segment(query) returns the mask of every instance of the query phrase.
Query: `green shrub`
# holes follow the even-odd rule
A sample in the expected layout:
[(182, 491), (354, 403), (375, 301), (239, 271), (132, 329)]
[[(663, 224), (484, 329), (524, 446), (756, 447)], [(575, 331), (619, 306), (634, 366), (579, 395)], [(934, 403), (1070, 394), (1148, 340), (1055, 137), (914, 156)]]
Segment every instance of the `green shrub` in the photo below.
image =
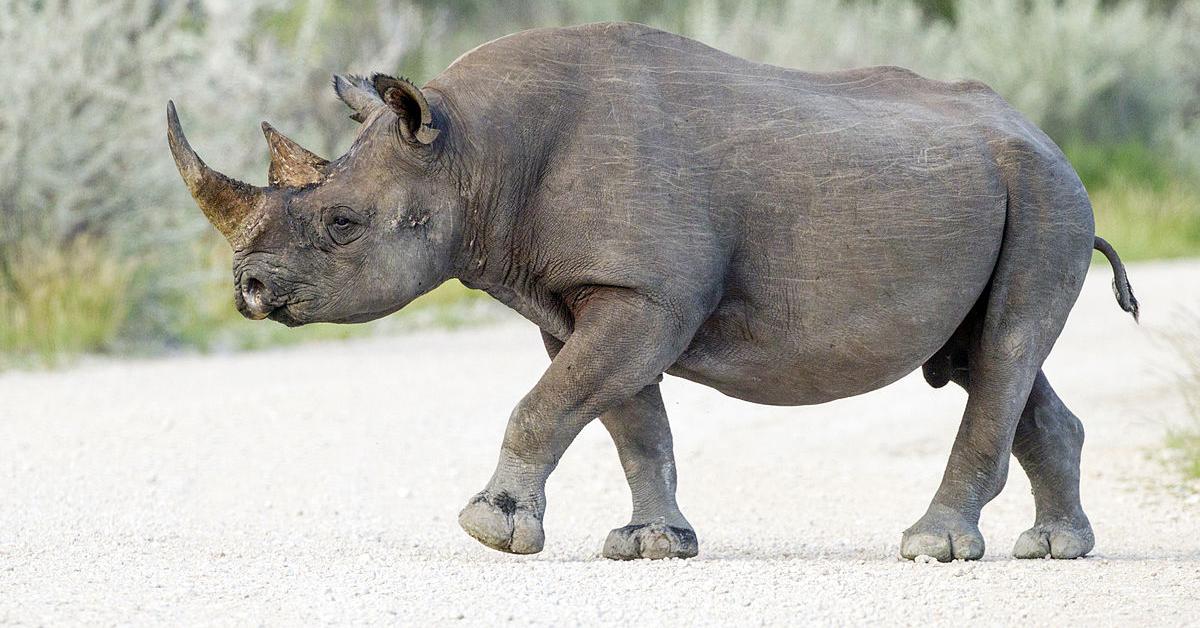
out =
[(1100, 188), (1089, 192), (1096, 218), (1096, 232), (1114, 245), (1125, 261), (1192, 256), (1200, 255), (1200, 186), (1189, 182), (1172, 180), (1157, 184), (1119, 176), (1110, 179)]
[(103, 242), (84, 237), (76, 239), (63, 248), (39, 248), (28, 243), (7, 247), (0, 258), (0, 357), (5, 362), (53, 362), (61, 357), (86, 352), (99, 352), (112, 348), (129, 312), (128, 290), (133, 273), (133, 262), (117, 257)]
[(1153, 150), (1143, 143), (1128, 141), (1110, 144), (1072, 143), (1062, 148), (1088, 190), (1098, 190), (1114, 183), (1125, 185), (1132, 184), (1163, 191), (1175, 182), (1188, 178), (1173, 161), (1163, 156), (1163, 150)]
[(1125, 142), (1116, 144), (1077, 143), (1067, 145), (1064, 150), (1089, 192), (1096, 217), (1096, 233), (1112, 242), (1126, 261), (1200, 255), (1200, 183), (1164, 156), (1160, 150), (1153, 150), (1138, 142)]

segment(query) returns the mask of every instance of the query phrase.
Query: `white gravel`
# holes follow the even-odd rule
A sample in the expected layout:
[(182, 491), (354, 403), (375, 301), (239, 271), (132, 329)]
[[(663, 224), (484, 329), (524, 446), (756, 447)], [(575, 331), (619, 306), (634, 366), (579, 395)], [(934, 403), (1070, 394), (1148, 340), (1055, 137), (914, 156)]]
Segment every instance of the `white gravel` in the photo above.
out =
[(598, 557), (607, 530), (627, 523), (628, 496), (613, 447), (598, 423), (585, 430), (550, 481), (545, 552), (526, 558), (497, 553), (472, 541), (456, 524), (457, 511), (489, 478), (509, 410), (547, 365), (535, 327), (517, 319), (486, 328), (237, 355), (92, 362), (61, 372), (13, 372), (0, 375), (0, 624), (300, 625), (378, 623), (423, 625), (572, 624), (961, 624), (971, 620), (986, 624), (1193, 625), (1200, 621), (1200, 499), (1171, 485), (1174, 476), (1156, 458), (1165, 428), (1185, 414), (1170, 374), (1175, 367), (1161, 332), (1179, 324), (1179, 305), (1200, 306), (1200, 261), (1133, 266), (1129, 273), (1144, 307), (1143, 326), (1135, 326), (1111, 299), (1109, 269), (1098, 265), (1047, 367), (1050, 380), (1086, 424), (1083, 498), (1099, 539), (1092, 557), (1076, 561), (1015, 561), (1008, 554), (1017, 535), (1033, 522), (1028, 482), (1015, 463), (1006, 491), (983, 512), (988, 555), (979, 563), (923, 564), (897, 560), (900, 532), (921, 514), (940, 477), (966, 395), (954, 387), (930, 390), (917, 373), (880, 392), (813, 408), (771, 408), (739, 402), (688, 382), (668, 377), (663, 389), (675, 428), (682, 508), (700, 534), (701, 557), (687, 561), (615, 563)]

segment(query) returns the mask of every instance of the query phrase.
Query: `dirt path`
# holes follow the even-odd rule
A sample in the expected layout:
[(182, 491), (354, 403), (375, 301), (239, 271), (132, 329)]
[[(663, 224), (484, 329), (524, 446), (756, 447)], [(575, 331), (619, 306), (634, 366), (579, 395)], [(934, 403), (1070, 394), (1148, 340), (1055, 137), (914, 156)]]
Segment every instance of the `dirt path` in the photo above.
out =
[(1083, 499), (1099, 539), (1093, 556), (1079, 561), (1015, 561), (1007, 553), (1033, 517), (1028, 482), (1015, 463), (1006, 491), (983, 512), (987, 559), (978, 563), (918, 564), (897, 560), (900, 532), (920, 515), (937, 484), (966, 395), (955, 389), (930, 390), (917, 374), (871, 395), (811, 408), (770, 408), (743, 403), (672, 377), (663, 386), (676, 434), (681, 505), (701, 537), (701, 557), (688, 561), (613, 563), (597, 557), (607, 530), (627, 522), (628, 496), (612, 445), (598, 423), (585, 430), (550, 481), (546, 551), (523, 559), (487, 550), (458, 529), (456, 512), (489, 477), (509, 410), (547, 364), (535, 328), (521, 320), (483, 329), (241, 355), (91, 363), (64, 372), (0, 374), (0, 624), (296, 624), (380, 622), (410, 624), (665, 624), (896, 623), (1148, 624), (1181, 625), (1200, 621), (1200, 499), (1164, 486), (1167, 471), (1150, 457), (1168, 422), (1183, 416), (1182, 404), (1169, 379), (1170, 355), (1153, 336), (1178, 321), (1177, 305), (1200, 306), (1200, 262), (1134, 266), (1130, 274), (1146, 313), (1139, 328), (1112, 301), (1107, 267), (1095, 267), (1074, 316), (1046, 368), (1051, 381), (1086, 424)]

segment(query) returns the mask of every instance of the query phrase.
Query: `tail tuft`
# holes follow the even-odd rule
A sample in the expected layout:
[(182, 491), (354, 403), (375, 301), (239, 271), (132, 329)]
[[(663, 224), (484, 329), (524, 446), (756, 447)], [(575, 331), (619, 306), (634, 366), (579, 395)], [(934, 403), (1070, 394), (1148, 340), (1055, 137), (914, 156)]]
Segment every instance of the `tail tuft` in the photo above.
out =
[(1102, 253), (1108, 260), (1114, 272), (1113, 291), (1120, 307), (1125, 311), (1131, 313), (1135, 321), (1139, 321), (1139, 303), (1134, 295), (1124, 266), (1114, 248), (1106, 241), (1097, 235), (1094, 239), (1094, 248)]

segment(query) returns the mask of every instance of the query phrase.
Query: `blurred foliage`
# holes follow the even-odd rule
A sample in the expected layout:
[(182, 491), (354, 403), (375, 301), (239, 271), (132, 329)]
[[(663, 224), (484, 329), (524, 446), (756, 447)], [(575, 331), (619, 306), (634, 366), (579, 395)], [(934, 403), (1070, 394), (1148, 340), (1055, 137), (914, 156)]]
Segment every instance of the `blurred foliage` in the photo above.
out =
[[(1187, 428), (1179, 428), (1171, 431), (1167, 438), (1167, 446), (1175, 452), (1180, 470), (1185, 478), (1193, 480), (1200, 480), (1200, 425)], [(1196, 382), (1190, 384), (1196, 386)], [(1196, 420), (1199, 425), (1200, 420)]]
[(1127, 261), (1194, 256), (1200, 254), (1200, 182), (1163, 154), (1140, 143), (1128, 141), (1114, 144), (1068, 144), (1064, 150), (1089, 192), (1096, 218), (1096, 231), (1111, 242), (1119, 243), (1119, 254)]
[(1173, 182), (1187, 178), (1178, 165), (1163, 155), (1162, 151), (1156, 151), (1141, 143), (1126, 141), (1121, 143), (1101, 144), (1074, 143), (1064, 146), (1064, 152), (1089, 190), (1097, 190), (1116, 184), (1132, 184), (1162, 191)]
[(1200, 254), (1200, 218), (1196, 217), (1200, 209), (1200, 187), (1193, 182), (1171, 181), (1160, 188), (1118, 176), (1111, 184), (1090, 192), (1096, 219), (1096, 232), (1111, 243), (1115, 243), (1123, 260), (1127, 261), (1194, 256)]
[(175, 98), (192, 142), (213, 167), (250, 182), (263, 181), (267, 156), (257, 125), (264, 117), (302, 143), (328, 156), (343, 152), (356, 128), (329, 89), (330, 73), (386, 71), (425, 82), (464, 52), (497, 36), (536, 26), (628, 19), (680, 32), (741, 56), (816, 71), (882, 63), (908, 66), (932, 78), (976, 77), (988, 83), (1065, 147), (1094, 199), (1099, 229), (1128, 259), (1200, 254), (1198, 189), (1200, 146), (1200, 0), (752, 0), (344, 0), (188, 0), (78, 0), (70, 2), (0, 0), (0, 57), (7, 61), (0, 113), (0, 353), (50, 355), (74, 352), (244, 348), (304, 339), (387, 332), (406, 318), (448, 325), (471, 319), (478, 295), (453, 283), (395, 317), (368, 326), (291, 329), (241, 320), (231, 304), (228, 252), (203, 220), (179, 180), (162, 137), (165, 100)]
[(53, 364), (61, 356), (107, 350), (128, 316), (129, 306), (126, 295), (130, 287), (136, 261), (116, 258), (90, 238), (81, 236), (62, 249), (37, 247), (25, 242), (10, 247), (0, 262), (0, 367), (7, 362), (33, 359)]
[(1168, 435), (1167, 446), (1177, 452), (1181, 472), (1185, 478), (1196, 480), (1200, 479), (1200, 428), (1195, 428), (1188, 430), (1175, 430)]

